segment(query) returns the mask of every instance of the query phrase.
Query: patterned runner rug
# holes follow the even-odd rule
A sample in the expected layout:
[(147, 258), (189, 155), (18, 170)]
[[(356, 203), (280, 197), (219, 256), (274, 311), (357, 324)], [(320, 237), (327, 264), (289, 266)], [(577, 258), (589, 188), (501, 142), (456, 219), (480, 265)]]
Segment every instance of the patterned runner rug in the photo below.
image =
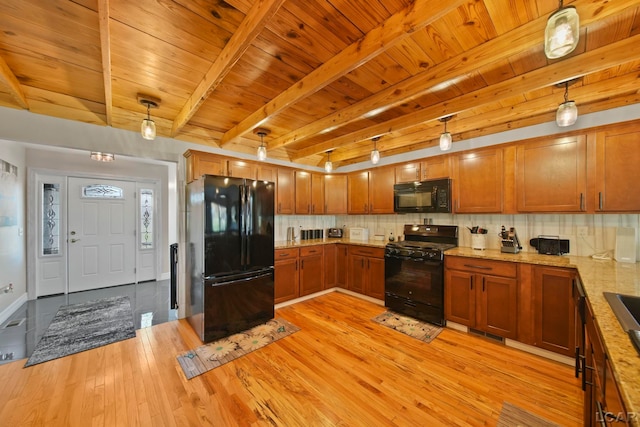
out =
[(554, 423), (516, 406), (508, 402), (504, 402), (497, 425), (497, 427), (512, 427), (516, 426), (537, 427), (560, 427)]
[(281, 318), (277, 318), (248, 330), (204, 345), (176, 357), (188, 380), (192, 378), (238, 358), (298, 331), (300, 328)]
[(24, 367), (30, 366), (123, 340), (132, 338), (136, 336), (129, 296), (119, 296), (64, 306), (60, 307), (58, 311)]
[(430, 342), (437, 337), (444, 328), (390, 311), (386, 311), (375, 317), (372, 320), (378, 323), (403, 333), (426, 343)]

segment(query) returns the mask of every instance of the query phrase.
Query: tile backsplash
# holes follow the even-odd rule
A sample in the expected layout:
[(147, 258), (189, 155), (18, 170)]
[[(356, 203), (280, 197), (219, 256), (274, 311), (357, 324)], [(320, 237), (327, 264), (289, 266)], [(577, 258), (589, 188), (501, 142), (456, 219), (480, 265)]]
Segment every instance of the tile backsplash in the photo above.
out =
[[(367, 227), (371, 240), (376, 235), (383, 235), (386, 241), (392, 232), (395, 237), (402, 236), (404, 224), (423, 223), (425, 218), (431, 218), (434, 224), (455, 225), (459, 226), (459, 246), (471, 248), (471, 235), (467, 227), (478, 226), (490, 230), (486, 236), (486, 248), (491, 249), (500, 249), (500, 241), (498, 234), (502, 226), (515, 228), (525, 252), (537, 252), (529, 243), (530, 239), (540, 236), (556, 236), (570, 241), (570, 255), (587, 256), (609, 252), (608, 256), (613, 257), (616, 241), (616, 232), (618, 227), (629, 227), (640, 230), (640, 214), (533, 214), (499, 215), (405, 214), (407, 215), (348, 215), (326, 216), (286, 215), (276, 216), (275, 232), (277, 241), (286, 240), (286, 227), (294, 226), (297, 236), (302, 229), (326, 229), (332, 227)], [(636, 233), (636, 255), (640, 254), (640, 245), (638, 233)]]

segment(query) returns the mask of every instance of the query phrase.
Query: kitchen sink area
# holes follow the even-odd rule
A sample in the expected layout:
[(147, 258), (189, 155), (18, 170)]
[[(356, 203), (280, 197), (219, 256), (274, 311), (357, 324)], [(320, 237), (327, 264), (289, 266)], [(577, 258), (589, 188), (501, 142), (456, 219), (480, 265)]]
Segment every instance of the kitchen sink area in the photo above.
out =
[(635, 296), (609, 292), (603, 292), (604, 296), (622, 327), (628, 334), (638, 353), (640, 353), (640, 296)]

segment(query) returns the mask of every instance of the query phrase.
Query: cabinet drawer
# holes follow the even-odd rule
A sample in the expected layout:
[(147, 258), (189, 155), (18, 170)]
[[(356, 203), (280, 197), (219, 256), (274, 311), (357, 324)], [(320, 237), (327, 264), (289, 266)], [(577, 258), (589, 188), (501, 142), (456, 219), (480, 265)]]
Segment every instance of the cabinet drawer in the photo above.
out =
[(369, 257), (384, 258), (384, 254), (385, 250), (384, 248), (375, 248), (362, 246), (358, 246), (352, 245), (354, 246), (349, 246), (348, 250), (350, 255), (359, 255)]
[(279, 249), (275, 250), (275, 263), (279, 260), (290, 259), (299, 257), (298, 256), (298, 248), (290, 248), (288, 249)]
[(517, 264), (506, 262), (472, 258), (445, 256), (445, 266), (448, 268), (484, 274), (507, 277), (517, 277)]
[(300, 256), (302, 257), (315, 255), (322, 254), (323, 250), (322, 246), (316, 246), (300, 247)]

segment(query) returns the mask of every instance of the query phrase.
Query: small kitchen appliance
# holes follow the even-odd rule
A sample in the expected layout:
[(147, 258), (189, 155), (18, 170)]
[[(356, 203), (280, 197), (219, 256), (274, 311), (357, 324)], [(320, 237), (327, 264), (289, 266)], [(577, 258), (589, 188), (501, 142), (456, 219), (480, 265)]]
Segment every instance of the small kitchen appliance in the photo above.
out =
[(343, 229), (341, 228), (331, 228), (327, 229), (327, 237), (330, 238), (342, 238), (343, 236)]

